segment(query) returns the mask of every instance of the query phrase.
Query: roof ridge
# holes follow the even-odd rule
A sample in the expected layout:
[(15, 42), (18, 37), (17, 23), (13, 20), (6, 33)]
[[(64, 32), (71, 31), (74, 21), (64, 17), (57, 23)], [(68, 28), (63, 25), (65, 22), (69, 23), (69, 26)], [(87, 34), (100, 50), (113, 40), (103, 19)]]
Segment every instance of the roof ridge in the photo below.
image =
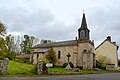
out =
[(106, 39), (100, 43), (95, 49), (95, 50), (101, 46), (105, 41), (107, 41), (116, 46), (117, 46), (117, 45), (107, 39)]
[(76, 40), (69, 40), (67, 41), (63, 41), (50, 43), (40, 44), (35, 45), (33, 48), (46, 47), (58, 46), (67, 45), (76, 45), (77, 41), (76, 43)]

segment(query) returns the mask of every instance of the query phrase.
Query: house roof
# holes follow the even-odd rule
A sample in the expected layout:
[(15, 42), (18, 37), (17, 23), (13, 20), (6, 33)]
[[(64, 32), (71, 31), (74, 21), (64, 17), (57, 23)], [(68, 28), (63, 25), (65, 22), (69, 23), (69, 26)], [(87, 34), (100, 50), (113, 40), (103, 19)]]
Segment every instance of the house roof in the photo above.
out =
[(17, 58), (22, 58), (20, 59), (30, 58), (30, 54), (20, 54), (15, 57)]
[(77, 45), (77, 40), (72, 40), (68, 41), (64, 41), (51, 43), (39, 44), (33, 47), (33, 49), (36, 48), (47, 48), (60, 46), (72, 46), (73, 44), (73, 46)]
[(107, 41), (116, 46), (117, 46), (117, 50), (118, 48), (118, 47), (115, 43), (110, 41), (111, 40), (105, 39), (102, 43), (95, 48), (95, 50), (101, 46), (101, 45)]
[(48, 51), (50, 49), (40, 49), (33, 51), (33, 53), (44, 53)]

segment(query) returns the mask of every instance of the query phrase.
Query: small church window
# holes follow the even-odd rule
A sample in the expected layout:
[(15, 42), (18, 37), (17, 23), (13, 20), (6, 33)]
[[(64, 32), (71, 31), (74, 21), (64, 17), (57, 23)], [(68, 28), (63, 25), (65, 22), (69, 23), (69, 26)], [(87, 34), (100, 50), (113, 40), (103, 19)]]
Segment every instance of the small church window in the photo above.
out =
[(82, 30), (80, 33), (81, 38), (84, 38), (85, 36), (85, 32)]
[(87, 52), (86, 48), (85, 50), (84, 48), (84, 52)]
[(62, 58), (61, 57), (61, 53), (62, 52), (58, 51), (58, 59)]
[(39, 56), (39, 54), (37, 54), (37, 59)]

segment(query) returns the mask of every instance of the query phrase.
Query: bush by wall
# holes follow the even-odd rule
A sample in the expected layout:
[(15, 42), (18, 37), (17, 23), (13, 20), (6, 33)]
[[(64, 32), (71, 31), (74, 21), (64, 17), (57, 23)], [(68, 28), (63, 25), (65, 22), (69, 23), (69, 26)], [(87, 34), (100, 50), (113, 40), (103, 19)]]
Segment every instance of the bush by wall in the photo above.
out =
[(96, 63), (96, 67), (102, 69), (106, 69), (106, 64), (98, 62), (97, 60)]
[[(74, 66), (72, 62), (71, 62), (69, 62), (69, 63), (71, 67), (72, 69)], [(64, 69), (68, 64), (68, 63), (64, 63), (63, 66)]]

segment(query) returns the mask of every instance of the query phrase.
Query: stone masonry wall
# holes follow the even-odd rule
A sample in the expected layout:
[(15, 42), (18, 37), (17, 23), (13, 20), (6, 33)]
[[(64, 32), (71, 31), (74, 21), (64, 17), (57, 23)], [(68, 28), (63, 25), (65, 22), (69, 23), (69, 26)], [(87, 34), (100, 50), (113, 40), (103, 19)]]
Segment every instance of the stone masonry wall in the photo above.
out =
[[(56, 55), (58, 60), (56, 64), (60, 66), (64, 65), (63, 64), (68, 62), (68, 59), (66, 55), (69, 53), (71, 55), (70, 60), (70, 62), (72, 62), (76, 68), (77, 60), (77, 56), (78, 58), (77, 53), (77, 46), (63, 46), (61, 47), (53, 47), (53, 48), (56, 53)], [(58, 51), (62, 52), (61, 53), (61, 55), (59, 56), (61, 56), (59, 60), (58, 57)]]
[(4, 61), (0, 62), (0, 73), (7, 73), (8, 71), (8, 63), (9, 59), (7, 58), (5, 58)]
[[(88, 56), (92, 57), (90, 59), (92, 62), (93, 58), (93, 56), (92, 58), (93, 54), (87, 54), (89, 55), (85, 54), (84, 55), (83, 57), (83, 53), (85, 49), (87, 52), (90, 51), (90, 53), (94, 53), (94, 46), (89, 43), (85, 42), (87, 43), (78, 43), (78, 57), (79, 55), (78, 59), (77, 63), (78, 61), (78, 66), (81, 67), (83, 66), (83, 60), (86, 61), (87, 61), (87, 56)], [(84, 60), (83, 58), (84, 56)], [(93, 63), (91, 63), (91, 64), (92, 64)]]

